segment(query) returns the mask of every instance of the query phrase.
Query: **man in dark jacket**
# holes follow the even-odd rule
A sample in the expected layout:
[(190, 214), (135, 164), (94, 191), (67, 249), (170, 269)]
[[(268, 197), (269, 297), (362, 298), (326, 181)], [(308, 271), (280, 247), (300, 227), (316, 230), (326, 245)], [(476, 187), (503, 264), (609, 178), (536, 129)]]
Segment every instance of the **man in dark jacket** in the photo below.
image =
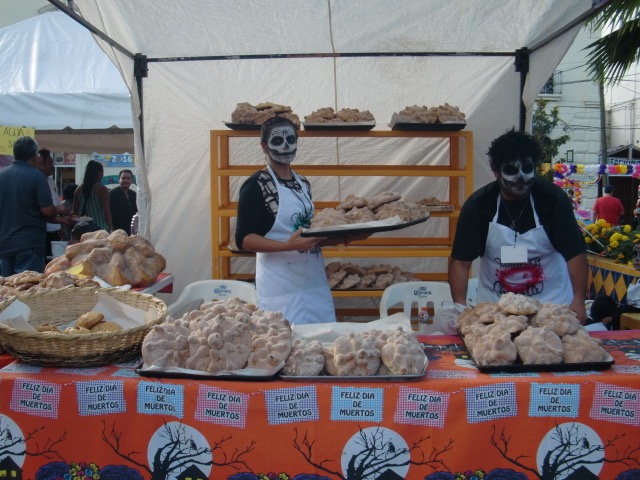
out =
[(119, 172), (119, 186), (112, 189), (109, 193), (110, 210), (111, 210), (113, 230), (121, 229), (126, 231), (130, 236), (131, 232), (131, 222), (132, 218), (137, 212), (136, 192), (130, 189), (133, 179), (133, 174), (131, 170), (125, 169)]

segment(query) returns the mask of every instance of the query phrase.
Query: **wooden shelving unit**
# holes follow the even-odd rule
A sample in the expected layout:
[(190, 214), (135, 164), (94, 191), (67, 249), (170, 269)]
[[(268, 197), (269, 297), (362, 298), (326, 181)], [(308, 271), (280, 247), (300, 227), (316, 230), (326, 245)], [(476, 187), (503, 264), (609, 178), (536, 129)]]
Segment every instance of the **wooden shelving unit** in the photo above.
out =
[[(448, 163), (444, 165), (318, 165), (296, 164), (295, 170), (313, 182), (312, 177), (361, 177), (374, 176), (397, 177), (445, 177), (449, 179), (450, 202), (455, 208), (449, 212), (431, 212), (431, 218), (444, 217), (449, 218), (447, 237), (429, 238), (395, 236), (391, 238), (374, 236), (364, 241), (338, 247), (327, 247), (323, 249), (324, 256), (329, 262), (333, 258), (371, 258), (373, 263), (394, 263), (388, 259), (414, 257), (436, 257), (445, 258), (449, 256), (461, 203), (473, 190), (473, 133), (469, 131), (311, 131), (300, 130), (300, 138), (311, 137), (332, 139), (350, 137), (358, 137), (376, 139), (418, 138), (443, 139), (448, 143)], [(254, 137), (258, 143), (259, 130), (215, 130), (210, 132), (211, 144), (211, 214), (212, 278), (231, 279), (251, 279), (252, 275), (232, 273), (231, 259), (252, 256), (233, 252), (227, 247), (232, 236), (231, 219), (236, 216), (237, 202), (231, 198), (230, 178), (251, 176), (261, 165), (240, 165), (232, 163), (232, 138)], [(382, 295), (382, 290), (335, 290), (334, 297), (376, 297)], [(424, 280), (447, 281), (446, 272), (421, 272), (416, 275)], [(316, 209), (335, 207), (339, 203), (337, 199), (331, 202), (315, 202)]]

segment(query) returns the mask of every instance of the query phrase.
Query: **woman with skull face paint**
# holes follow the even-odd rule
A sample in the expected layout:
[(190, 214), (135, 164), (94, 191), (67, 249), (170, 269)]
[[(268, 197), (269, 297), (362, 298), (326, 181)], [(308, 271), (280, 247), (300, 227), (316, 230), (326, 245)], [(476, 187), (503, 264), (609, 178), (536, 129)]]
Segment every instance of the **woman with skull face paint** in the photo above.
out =
[(295, 173), (289, 166), (297, 154), (297, 133), (295, 125), (285, 118), (276, 117), (264, 123), (261, 130), (261, 144), (267, 163), (265, 168), (253, 174), (242, 186), (239, 192), (237, 225), (235, 239), (239, 249), (256, 252), (256, 285), (259, 308), (271, 311), (281, 311), (291, 323), (300, 324), (335, 322), (335, 308), (324, 268), (324, 263), (320, 245), (325, 239), (300, 237), (303, 228), (309, 228), (314, 211), (309, 182), (306, 178)]
[(480, 258), (478, 278), (478, 302), (496, 302), (502, 294), (509, 292), (523, 294), (543, 302), (569, 305), (583, 323), (587, 318), (585, 303), (588, 268), (585, 243), (574, 216), (571, 202), (561, 188), (550, 182), (535, 177), (535, 170), (540, 161), (540, 148), (534, 138), (524, 133), (511, 130), (493, 141), (489, 150), (490, 165), (496, 180), (473, 193), (463, 205), (457, 225), (449, 267), (449, 279), (453, 300), (465, 305), (469, 273), (474, 259)]

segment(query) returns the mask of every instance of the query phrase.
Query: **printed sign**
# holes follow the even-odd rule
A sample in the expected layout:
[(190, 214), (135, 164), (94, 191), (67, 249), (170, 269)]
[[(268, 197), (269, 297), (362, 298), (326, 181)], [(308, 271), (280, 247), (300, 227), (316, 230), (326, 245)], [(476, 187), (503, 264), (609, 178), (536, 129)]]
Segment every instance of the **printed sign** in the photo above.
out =
[(413, 388), (400, 387), (395, 415), (394, 419), (397, 423), (421, 425), (443, 428), (447, 411), (449, 404), (450, 394)]
[(465, 391), (467, 406), (467, 417), (469, 423), (476, 423), (517, 416), (516, 388), (513, 382), (489, 385), (466, 389)]
[(350, 421), (363, 421), (378, 422), (382, 421), (382, 416), (384, 393), (382, 388), (332, 387), (331, 419), (337, 421), (343, 420)]
[(2, 126), (0, 124), (0, 155), (8, 155), (13, 156), (13, 146), (15, 142), (19, 137), (26, 136), (35, 137), (35, 129), (33, 128), (24, 127)]
[(240, 428), (245, 428), (249, 399), (249, 395), (204, 385), (200, 385), (198, 393), (197, 404), (195, 411), (195, 418), (198, 420), (228, 426)]
[(77, 382), (76, 387), (79, 414), (82, 416), (103, 415), (117, 413), (122, 413), (126, 411), (126, 404), (124, 398), (124, 384), (122, 380), (108, 381), (99, 381)]
[(17, 378), (14, 382), (10, 406), (13, 411), (19, 412), (41, 417), (58, 419), (58, 409), (60, 401), (61, 385), (54, 384), (49, 382)]
[(179, 418), (183, 418), (184, 402), (184, 386), (180, 385), (166, 384), (150, 382), (141, 382), (138, 386), (138, 391), (137, 406), (138, 412), (153, 415), (173, 415)]
[(580, 395), (580, 385), (572, 384), (540, 383), (532, 383), (530, 391), (531, 399), (530, 398), (529, 415), (532, 417), (564, 417), (577, 418), (579, 413)]
[(283, 424), (318, 420), (319, 416), (316, 387), (310, 385), (299, 387), (265, 391), (265, 399), (269, 424)]
[(622, 387), (601, 383), (597, 383), (595, 389), (593, 405), (590, 412), (590, 416), (595, 419), (636, 426), (640, 426), (640, 390)]

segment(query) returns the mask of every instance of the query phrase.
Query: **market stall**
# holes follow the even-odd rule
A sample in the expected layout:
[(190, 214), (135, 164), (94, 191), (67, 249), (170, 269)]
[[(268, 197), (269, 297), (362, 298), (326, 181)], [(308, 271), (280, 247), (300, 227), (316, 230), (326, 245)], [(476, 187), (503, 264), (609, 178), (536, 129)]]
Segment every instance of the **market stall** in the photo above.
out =
[[(526, 125), (525, 113), (571, 44), (587, 15), (596, 7), (589, 0), (505, 2), (444, 1), (412, 2), (317, 0), (291, 5), (277, 1), (261, 3), (222, 0), (205, 4), (165, 2), (137, 2), (76, 0), (80, 21), (97, 34), (99, 42), (122, 73), (133, 98), (141, 230), (168, 258), (168, 269), (175, 274), (177, 292), (193, 281), (212, 278), (210, 203), (209, 131), (223, 128), (238, 103), (274, 102), (290, 106), (301, 118), (322, 107), (332, 106), (336, 110), (346, 107), (370, 111), (377, 120), (374, 130), (387, 130), (392, 114), (409, 105), (456, 105), (467, 114), (468, 130), (474, 131), (474, 188), (494, 178), (485, 157), (490, 141), (511, 128)], [(372, 154), (388, 166), (404, 162), (404, 150), (391, 145)], [(413, 201), (425, 189), (418, 182), (405, 195)], [(338, 151), (340, 165), (352, 164), (355, 158)], [(370, 179), (367, 188), (380, 191), (380, 184)], [(183, 212), (202, 212), (187, 218)], [(63, 2), (51, 1), (64, 10)], [(300, 163), (316, 161), (300, 158)]]
[(640, 332), (631, 331), (597, 333), (616, 362), (610, 369), (596, 371), (484, 374), (471, 365), (467, 353), (458, 336), (421, 337), (430, 361), (425, 377), (413, 382), (344, 382), (329, 378), (318, 381), (226, 381), (140, 377), (136, 372), (137, 362), (92, 368), (44, 368), (14, 362), (0, 369), (0, 463), (17, 474), (13, 478), (55, 478), (75, 470), (91, 470), (90, 478), (153, 479), (188, 478), (255, 479), (259, 473), (287, 474), (281, 478), (313, 473), (327, 479), (386, 478), (435, 478), (435, 472), (453, 472), (436, 478), (454, 478), (455, 472), (501, 471), (501, 478), (560, 478), (561, 471), (587, 478), (613, 479), (623, 472), (640, 472), (637, 433), (640, 415), (640, 392), (638, 388)]

